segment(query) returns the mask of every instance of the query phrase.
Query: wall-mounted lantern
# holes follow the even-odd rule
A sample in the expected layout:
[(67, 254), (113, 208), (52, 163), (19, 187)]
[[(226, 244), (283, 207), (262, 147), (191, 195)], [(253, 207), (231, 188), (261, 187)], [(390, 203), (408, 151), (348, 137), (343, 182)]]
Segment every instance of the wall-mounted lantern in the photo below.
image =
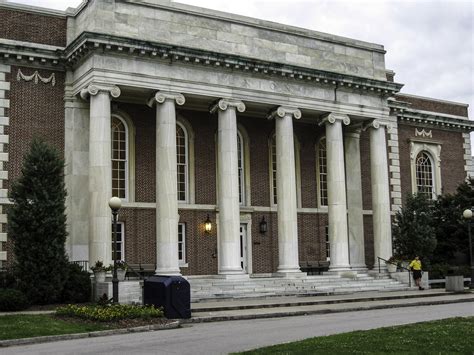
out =
[(212, 223), (210, 219), (209, 215), (208, 213), (206, 221), (204, 222), (205, 224), (205, 230), (206, 234), (209, 234), (211, 232), (212, 228)]
[(267, 231), (267, 222), (265, 221), (265, 217), (263, 216), (261, 221), (260, 222), (259, 226), (259, 230), (261, 234), (265, 234)]

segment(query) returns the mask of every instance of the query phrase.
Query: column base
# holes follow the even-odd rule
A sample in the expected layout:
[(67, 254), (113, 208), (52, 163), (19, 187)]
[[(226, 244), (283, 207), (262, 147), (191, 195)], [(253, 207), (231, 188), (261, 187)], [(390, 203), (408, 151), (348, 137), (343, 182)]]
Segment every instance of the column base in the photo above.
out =
[(368, 269), (366, 265), (362, 264), (358, 265), (351, 265), (351, 270), (356, 271), (368, 271)]
[(329, 268), (329, 272), (336, 272), (345, 271), (349, 271), (351, 270), (351, 266), (349, 265), (337, 265), (331, 266), (330, 264)]
[(307, 277), (307, 273), (302, 272), (299, 270), (295, 271), (288, 271), (290, 272), (282, 271), (277, 271), (277, 272), (272, 274), (272, 277), (285, 278), (305, 278)]
[(155, 275), (162, 276), (182, 276), (180, 270), (173, 269), (157, 268), (155, 271)]

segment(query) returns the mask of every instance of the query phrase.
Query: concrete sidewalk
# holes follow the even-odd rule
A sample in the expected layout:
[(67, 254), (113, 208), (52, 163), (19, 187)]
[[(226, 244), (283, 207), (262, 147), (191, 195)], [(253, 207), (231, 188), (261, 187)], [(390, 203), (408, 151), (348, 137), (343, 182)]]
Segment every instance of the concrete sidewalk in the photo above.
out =
[[(74, 334), (10, 340), (0, 340), (0, 347), (18, 345), (31, 344), (63, 340), (102, 336), (176, 328), (181, 324), (190, 323), (215, 322), (220, 321), (250, 319), (283, 317), (314, 314), (320, 314), (405, 307), (435, 305), (458, 303), (474, 302), (474, 292), (452, 293), (439, 290), (383, 292), (365, 292), (341, 295), (325, 296), (293, 296), (261, 298), (212, 301), (191, 304), (192, 310), (192, 318), (187, 320), (179, 320), (163, 326), (160, 325), (102, 331), (80, 334)], [(0, 315), (15, 314), (43, 314), (52, 313), (55, 311), (24, 311), (11, 313), (4, 312)]]

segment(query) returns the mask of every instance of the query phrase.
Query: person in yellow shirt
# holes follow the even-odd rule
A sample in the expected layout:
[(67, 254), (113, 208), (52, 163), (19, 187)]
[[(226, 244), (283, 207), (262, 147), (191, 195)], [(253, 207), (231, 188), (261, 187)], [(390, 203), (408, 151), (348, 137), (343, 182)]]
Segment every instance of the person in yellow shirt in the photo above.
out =
[(419, 290), (423, 290), (425, 289), (421, 286), (422, 270), (422, 265), (419, 256), (415, 256), (415, 258), (409, 265), (409, 269), (411, 269), (413, 273), (413, 278), (415, 281), (416, 286), (418, 286)]

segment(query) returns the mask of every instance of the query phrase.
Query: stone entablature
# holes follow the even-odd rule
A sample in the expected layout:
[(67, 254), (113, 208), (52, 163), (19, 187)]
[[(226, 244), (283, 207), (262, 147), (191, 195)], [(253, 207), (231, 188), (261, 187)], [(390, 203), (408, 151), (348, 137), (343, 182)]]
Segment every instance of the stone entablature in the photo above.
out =
[(474, 130), (474, 123), (464, 116), (459, 116), (415, 109), (410, 107), (408, 103), (391, 99), (388, 100), (390, 109), (393, 115), (396, 115), (398, 122), (409, 125), (414, 125), (418, 127), (429, 127), (438, 126), (437, 128), (448, 130), (453, 130), (466, 132)]
[(90, 0), (76, 16), (69, 18), (68, 35), (68, 43), (73, 42), (82, 32), (95, 32), (147, 41), (158, 41), (173, 46), (177, 45), (197, 49), (228, 54), (237, 53), (256, 60), (274, 61), (287, 65), (294, 65), (381, 80), (385, 80), (384, 47), (379, 45), (271, 22), (173, 2), (124, 0), (120, 1), (105, 1)]

